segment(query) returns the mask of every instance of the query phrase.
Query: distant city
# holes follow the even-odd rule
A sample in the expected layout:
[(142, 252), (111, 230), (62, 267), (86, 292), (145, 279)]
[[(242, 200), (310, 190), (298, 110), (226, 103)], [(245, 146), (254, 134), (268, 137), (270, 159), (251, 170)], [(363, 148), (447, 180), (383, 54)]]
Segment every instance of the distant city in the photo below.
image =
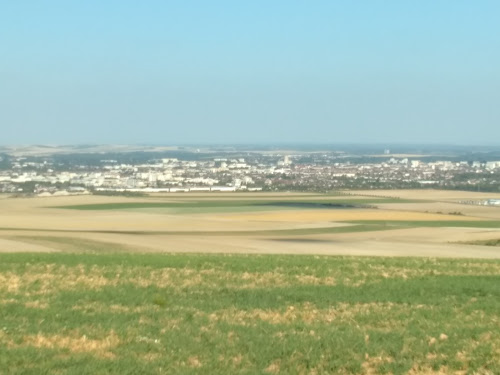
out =
[[(94, 148), (63, 147), (47, 148), (33, 146), (20, 149), (4, 147), (0, 155), (0, 192), (29, 196), (46, 196), (80, 194), (107, 194), (138, 195), (144, 193), (277, 191), (299, 191), (322, 192), (351, 189), (415, 189), (426, 188), (455, 189), (494, 192), (500, 191), (500, 155), (494, 152), (449, 152), (445, 155), (439, 155), (439, 150), (426, 154), (394, 153), (389, 149), (380, 149), (379, 153), (368, 153), (361, 150), (312, 150), (274, 149), (254, 150), (247, 148), (240, 150), (236, 147), (206, 147), (201, 149), (193, 147), (135, 148), (122, 146)], [(497, 204), (493, 202), (473, 202), (471, 203)]]

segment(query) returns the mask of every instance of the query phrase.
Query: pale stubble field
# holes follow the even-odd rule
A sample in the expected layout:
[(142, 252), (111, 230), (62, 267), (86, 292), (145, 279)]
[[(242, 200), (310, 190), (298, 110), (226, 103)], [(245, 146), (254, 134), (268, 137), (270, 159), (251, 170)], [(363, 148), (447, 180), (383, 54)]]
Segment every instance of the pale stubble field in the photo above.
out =
[[(436, 191), (390, 191), (353, 192), (331, 195), (286, 193), (234, 194), (229, 193), (160, 195), (147, 197), (78, 196), (38, 198), (1, 198), (2, 214), (0, 218), (0, 252), (29, 251), (77, 251), (80, 240), (82, 251), (98, 252), (100, 248), (110, 251), (166, 252), (253, 253), (361, 255), (430, 256), (500, 258), (496, 249), (471, 245), (463, 242), (500, 238), (500, 230), (495, 221), (500, 219), (500, 208), (459, 204), (458, 201), (491, 198), (496, 196), (483, 193)], [(359, 208), (328, 206), (337, 202), (350, 205), (362, 202)]]

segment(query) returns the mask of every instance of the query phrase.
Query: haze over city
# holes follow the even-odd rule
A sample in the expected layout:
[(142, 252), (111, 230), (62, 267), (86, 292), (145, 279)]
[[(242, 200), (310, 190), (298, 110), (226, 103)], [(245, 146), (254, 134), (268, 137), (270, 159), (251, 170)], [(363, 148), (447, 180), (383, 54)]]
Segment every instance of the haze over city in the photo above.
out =
[(383, 1), (342, 2), (338, 1), (167, 2), (93, 1), (82, 2), (49, 1), (35, 2), (3, 2), (0, 6), (0, 123), (3, 129), (0, 144), (162, 143), (167, 144), (190, 143), (317, 142), (484, 144), (498, 144), (500, 112), (500, 27), (498, 21), (500, 5), (497, 1), (421, 1), (417, 2)]

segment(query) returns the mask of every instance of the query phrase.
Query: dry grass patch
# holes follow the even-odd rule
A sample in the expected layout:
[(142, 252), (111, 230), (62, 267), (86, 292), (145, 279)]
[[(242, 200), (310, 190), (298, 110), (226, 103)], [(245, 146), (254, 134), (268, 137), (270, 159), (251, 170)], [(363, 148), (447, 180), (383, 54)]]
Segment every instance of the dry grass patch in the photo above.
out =
[(24, 304), (26, 308), (43, 309), (47, 309), (49, 305), (47, 302), (43, 302), (39, 300), (34, 300), (36, 301), (29, 301)]
[(39, 266), (31, 266), (21, 275), (9, 271), (0, 273), (0, 291), (17, 294), (22, 292), (26, 295), (40, 295), (49, 294), (63, 290), (72, 290), (76, 288), (83, 287), (87, 289), (96, 290), (109, 285), (117, 286), (117, 279), (111, 279), (103, 276), (103, 270), (98, 267), (93, 267), (87, 271), (83, 266), (72, 267), (49, 265)]
[[(363, 303), (353, 304), (341, 303), (331, 308), (321, 309), (310, 303), (303, 303), (305, 304), (294, 306), (288, 306), (285, 310), (273, 309), (262, 309), (240, 310), (235, 308), (220, 310), (208, 315), (209, 320), (216, 323), (221, 321), (233, 324), (247, 326), (254, 326), (263, 321), (272, 324), (283, 324), (285, 325), (297, 323), (313, 324), (320, 323), (331, 323), (335, 321), (344, 322), (353, 322), (357, 316), (362, 315), (391, 313), (407, 311), (409, 306), (403, 305), (398, 305), (391, 303)], [(383, 321), (377, 328), (389, 328), (397, 326), (398, 322)]]
[(232, 277), (236, 279), (241, 279), (243, 282), (242, 288), (255, 288), (273, 286), (283, 286), (288, 285), (285, 277), (282, 273), (274, 272), (264, 272), (260, 273), (256, 272), (244, 272), (240, 275), (233, 273)]
[(0, 329), (0, 343), (4, 344), (10, 347), (11, 347), (15, 344), (14, 343), (10, 338), (8, 334), (2, 329)]
[(12, 272), (3, 272), (5, 273), (0, 273), (0, 291), (5, 291), (9, 293), (17, 293), (20, 287), (21, 283), (21, 277), (16, 274)]
[(0, 299), (0, 305), (4, 305), (8, 304), (17, 303), (17, 300), (12, 298), (4, 298)]
[(202, 285), (206, 287), (214, 287), (215, 285), (213, 280), (227, 277), (226, 272), (221, 272), (217, 270), (213, 269), (198, 270), (186, 268), (162, 268), (164, 269), (155, 270), (151, 269), (150, 272), (147, 272), (147, 276), (133, 276), (126, 279), (130, 282), (138, 286), (143, 287), (155, 286), (161, 288), (170, 287), (187, 288)]
[(279, 359), (275, 360), (264, 370), (264, 372), (272, 374), (279, 374), (281, 369), (281, 360)]
[(141, 306), (129, 306), (117, 304), (109, 304), (98, 302), (94, 302), (90, 303), (86, 302), (87, 303), (78, 304), (71, 307), (72, 310), (77, 311), (81, 311), (87, 313), (106, 313), (108, 312), (118, 314), (141, 314), (153, 311), (158, 311), (159, 307), (153, 304), (149, 305)]
[[(467, 370), (451, 370), (446, 366), (442, 366), (436, 370), (428, 366), (414, 365), (407, 374), (410, 375), (465, 375), (469, 373)], [(474, 372), (473, 375), (494, 375), (493, 373), (483, 372)]]
[(296, 283), (294, 284), (303, 285), (327, 285), (332, 286), (336, 285), (336, 280), (334, 277), (330, 276), (324, 277), (320, 277), (313, 275), (300, 274), (295, 276)]
[(56, 291), (70, 290), (81, 288), (93, 290), (98, 290), (108, 286), (116, 286), (130, 283), (142, 288), (152, 287), (182, 289), (199, 287), (208, 288), (215, 288), (222, 280), (227, 288), (248, 289), (271, 287), (282, 287), (294, 285), (335, 285), (337, 280), (332, 276), (319, 277), (314, 275), (304, 274), (288, 275), (277, 271), (271, 272), (246, 272), (240, 273), (217, 269), (165, 268), (158, 269), (148, 268), (142, 269), (140, 273), (130, 269), (125, 269), (119, 266), (114, 267), (114, 272), (109, 272), (109, 268), (98, 266), (85, 267), (81, 265), (71, 266), (49, 264), (41, 265), (34, 264), (26, 267), (22, 274), (9, 271), (0, 272), (0, 291), (16, 294), (24, 294), (29, 296), (50, 294)]
[(162, 355), (159, 353), (147, 353), (145, 354), (140, 356), (140, 359), (147, 362), (154, 362), (162, 358)]
[(480, 275), (498, 275), (500, 272), (500, 263), (459, 262), (455, 263), (455, 268), (449, 268), (445, 267), (438, 260), (424, 268), (408, 267), (391, 267), (383, 265), (370, 265), (369, 268), (370, 269), (369, 273), (364, 273), (364, 277), (372, 277), (375, 275), (380, 275), (384, 278), (394, 278), (407, 279), (428, 276), (456, 276), (461, 275), (465, 276)]
[(363, 374), (368, 375), (376, 375), (379, 373), (378, 370), (379, 367), (384, 364), (393, 363), (394, 359), (391, 357), (387, 356), (383, 356), (371, 357), (367, 354), (365, 356), (365, 360), (362, 364), (363, 372)]
[(224, 281), (224, 285), (228, 288), (247, 289), (270, 287), (282, 287), (294, 285), (335, 285), (335, 279), (329, 276), (325, 277), (318, 277), (314, 275), (299, 274), (290, 276), (280, 272), (247, 272), (239, 273), (216, 269), (206, 269), (200, 270), (185, 268), (181, 269), (171, 268), (165, 268), (158, 270), (151, 270), (146, 278), (145, 276), (127, 277), (128, 281), (141, 287), (156, 286), (162, 288), (168, 287), (183, 288), (189, 288), (201, 286), (205, 288), (212, 288)]
[(194, 368), (198, 368), (202, 367), (202, 363), (198, 357), (199, 356), (193, 356), (189, 357), (187, 362), (189, 367)]
[(73, 353), (89, 353), (99, 357), (113, 358), (114, 354), (110, 351), (120, 343), (120, 339), (114, 331), (110, 331), (107, 336), (101, 339), (89, 339), (86, 335), (78, 336), (52, 335), (44, 335), (40, 333), (33, 335), (28, 335), (23, 338), (23, 343), (19, 346), (30, 346), (38, 348), (55, 349), (66, 349)]

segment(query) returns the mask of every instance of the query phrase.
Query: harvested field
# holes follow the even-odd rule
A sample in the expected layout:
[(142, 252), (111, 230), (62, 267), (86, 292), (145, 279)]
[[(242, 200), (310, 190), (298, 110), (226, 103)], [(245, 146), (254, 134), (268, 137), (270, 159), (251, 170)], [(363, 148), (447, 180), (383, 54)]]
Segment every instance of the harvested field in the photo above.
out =
[(428, 203), (408, 203), (382, 204), (378, 205), (379, 208), (385, 210), (407, 211), (432, 213), (453, 214), (456, 216), (463, 216), (492, 220), (500, 220), (500, 207), (490, 206), (469, 205), (456, 203), (444, 202), (432, 202)]
[(55, 251), (53, 248), (41, 245), (38, 241), (34, 244), (30, 244), (23, 241), (19, 241), (16, 237), (12, 238), (0, 238), (0, 253), (19, 252), (50, 252)]
[(402, 199), (418, 199), (434, 201), (450, 201), (473, 200), (491, 199), (493, 198), (500, 199), (500, 193), (489, 193), (466, 191), (444, 190), (425, 189), (419, 190), (409, 190), (370, 190), (346, 191), (343, 193), (369, 197), (396, 197)]
[[(360, 196), (305, 194), (174, 194), (158, 197), (123, 197), (89, 196), (38, 198), (3, 198), (0, 203), (4, 215), (0, 216), (0, 252), (38, 251), (103, 252), (212, 252), (320, 254), (419, 255), (472, 257), (498, 257), (494, 252), (471, 250), (478, 247), (454, 243), (490, 239), (495, 237), (500, 226), (500, 218), (491, 207), (464, 206), (453, 203), (414, 199), (423, 197), (407, 192), (391, 191), (393, 196), (399, 195), (414, 200), (403, 200)], [(340, 208), (328, 205), (337, 203), (357, 205), (375, 201), (378, 208)], [(100, 207), (96, 210), (64, 209), (69, 206), (89, 207)], [(458, 210), (457, 206), (464, 209), (461, 215), (449, 215)], [(471, 228), (471, 230), (457, 230), (453, 227)], [(435, 192), (442, 197), (446, 192)]]

